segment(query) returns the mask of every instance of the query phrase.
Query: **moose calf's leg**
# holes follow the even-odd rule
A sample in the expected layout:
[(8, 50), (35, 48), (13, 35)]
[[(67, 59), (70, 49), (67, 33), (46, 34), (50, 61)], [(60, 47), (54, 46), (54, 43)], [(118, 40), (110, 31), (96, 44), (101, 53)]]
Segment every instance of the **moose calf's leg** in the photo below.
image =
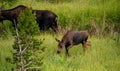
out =
[(82, 44), (84, 52), (86, 51), (87, 46), (87, 42), (83, 42)]
[(87, 41), (86, 44), (87, 46), (91, 46), (91, 42), (89, 41)]
[(69, 45), (65, 47), (66, 49), (66, 56), (70, 56), (69, 53), (69, 49), (74, 45)]
[(66, 51), (66, 56), (69, 56), (69, 53), (67, 47), (65, 47)]

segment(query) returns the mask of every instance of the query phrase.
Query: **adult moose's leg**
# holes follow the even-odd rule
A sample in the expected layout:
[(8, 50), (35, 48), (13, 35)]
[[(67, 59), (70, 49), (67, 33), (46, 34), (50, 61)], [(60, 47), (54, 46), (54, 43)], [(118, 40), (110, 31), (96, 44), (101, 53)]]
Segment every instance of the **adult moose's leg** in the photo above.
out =
[(56, 19), (52, 19), (51, 22), (51, 28), (55, 31), (53, 32), (59, 33), (58, 25), (57, 24), (57, 20)]
[(11, 22), (12, 20), (12, 26), (15, 28), (13, 29), (17, 28), (17, 22), (18, 24), (17, 19), (12, 19)]
[(43, 30), (48, 30), (51, 24), (50, 25), (50, 20), (48, 19), (44, 19), (42, 25), (43, 23)]

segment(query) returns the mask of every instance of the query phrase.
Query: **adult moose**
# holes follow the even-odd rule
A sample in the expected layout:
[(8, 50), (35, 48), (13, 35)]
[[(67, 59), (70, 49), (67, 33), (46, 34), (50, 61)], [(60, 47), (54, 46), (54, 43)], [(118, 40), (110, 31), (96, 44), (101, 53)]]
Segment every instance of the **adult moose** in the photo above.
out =
[(68, 31), (63, 37), (61, 41), (57, 39), (56, 40), (58, 43), (58, 48), (57, 53), (59, 54), (64, 46), (65, 46), (66, 51), (66, 55), (69, 56), (69, 50), (73, 45), (77, 45), (81, 43), (83, 46), (84, 52), (86, 49), (86, 47), (91, 45), (89, 41), (87, 41), (88, 39), (89, 33), (86, 31)]
[[(56, 32), (58, 31), (57, 19), (57, 15), (54, 13), (48, 10), (31, 10), (33, 11), (31, 12), (36, 14), (36, 20), (39, 25), (40, 30), (44, 30), (43, 31), (48, 29), (51, 28)], [(17, 24), (18, 20), (17, 19), (21, 11), (25, 10), (27, 7), (23, 5), (20, 5), (12, 9), (6, 10), (4, 10), (0, 11), (0, 21), (7, 20), (11, 21), (13, 24), (14, 27), (16, 22)]]
[[(26, 7), (22, 5), (20, 5), (12, 9), (6, 10), (4, 10), (0, 11), (0, 22), (4, 20), (8, 20), (12, 22), (14, 26), (16, 21), (17, 24), (17, 18), (22, 10), (24, 10)], [(14, 21), (15, 21), (15, 22), (14, 23)]]

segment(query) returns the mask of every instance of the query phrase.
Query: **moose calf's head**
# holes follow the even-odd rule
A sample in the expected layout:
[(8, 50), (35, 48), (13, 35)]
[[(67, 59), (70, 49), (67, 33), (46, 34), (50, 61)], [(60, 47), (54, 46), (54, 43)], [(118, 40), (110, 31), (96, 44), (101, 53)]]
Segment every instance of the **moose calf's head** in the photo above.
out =
[(62, 52), (61, 51), (63, 47), (64, 46), (62, 42), (56, 38), (55, 38), (58, 43), (58, 48), (57, 52), (58, 54)]

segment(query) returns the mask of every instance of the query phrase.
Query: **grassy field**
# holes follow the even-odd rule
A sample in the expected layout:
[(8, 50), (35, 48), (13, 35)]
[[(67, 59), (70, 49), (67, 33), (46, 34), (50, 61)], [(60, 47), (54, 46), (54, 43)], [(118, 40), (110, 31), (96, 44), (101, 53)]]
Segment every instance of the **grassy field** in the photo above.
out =
[[(8, 9), (13, 8), (19, 5), (24, 5), (28, 7), (32, 7), (34, 9), (43, 10), (48, 9), (46, 10), (50, 10), (57, 14), (58, 18), (58, 24), (63, 28), (70, 27), (72, 29), (78, 29), (76, 30), (85, 29), (89, 29), (90, 31), (96, 31), (96, 29), (100, 33), (104, 33), (103, 29), (104, 30), (107, 32), (110, 32), (115, 29), (112, 28), (117, 25), (115, 24), (120, 24), (120, 13), (119, 15), (120, 9), (120, 1), (118, 0), (92, 0), (94, 1), (88, 0), (76, 0), (72, 1), (72, 0), (69, 2), (55, 3), (51, 3), (43, 1), (41, 3), (41, 0), (38, 0), (38, 2), (35, 0), (19, 0), (15, 2), (12, 6), (6, 5), (6, 7), (4, 8)], [(94, 29), (92, 29), (90, 30), (90, 28), (96, 28)], [(51, 0), (53, 1), (55, 0)]]
[[(43, 63), (42, 67), (42, 71), (120, 71), (120, 45), (115, 42), (114, 37), (113, 35), (109, 35), (102, 37), (103, 36), (102, 34), (107, 33), (105, 34), (111, 33), (113, 34), (115, 30), (114, 31), (115, 25), (117, 29), (119, 29), (120, 23), (120, 1), (118, 0), (76, 0), (68, 2), (55, 3), (43, 2), (38, 2), (35, 0), (17, 0), (12, 6), (6, 5), (5, 4), (5, 9), (8, 9), (13, 8), (19, 5), (24, 5), (30, 7), (31, 7), (34, 9), (39, 9), (37, 10), (43, 9), (41, 10), (46, 9), (50, 10), (54, 12), (58, 15), (58, 25), (59, 25), (65, 30), (69, 27), (74, 30), (86, 29), (86, 28), (92, 32), (96, 32), (100, 33), (102, 36), (99, 35), (99, 36), (94, 35), (89, 38), (89, 42), (90, 40), (92, 44), (92, 46), (88, 47), (87, 51), (84, 54), (82, 47), (82, 45), (78, 45), (71, 48), (70, 51), (70, 57), (66, 57), (65, 55), (65, 51), (64, 47), (63, 50), (61, 54), (59, 55), (57, 55), (57, 44), (58, 44), (55, 40), (56, 36), (59, 39), (61, 39), (63, 35), (64, 34), (60, 34), (56, 35), (52, 33), (53, 34), (48, 33), (50, 34), (43, 33), (45, 34), (40, 34), (40, 36), (37, 36), (37, 39), (44, 39), (44, 41), (41, 47), (46, 47), (45, 49)], [(5, 32), (6, 32), (6, 37), (2, 38), (1, 36), (0, 39), (0, 71), (11, 71), (11, 68), (15, 68), (15, 66), (13, 63), (12, 51), (13, 53), (14, 51), (13, 47), (12, 49), (13, 42), (14, 44), (14, 39), (11, 34), (11, 28), (9, 28), (9, 27), (11, 23), (7, 21), (5, 21), (4, 24), (7, 29)], [(8, 39), (4, 39), (7, 37), (8, 37)], [(0, 1), (0, 5), (2, 4)], [(36, 55), (39, 56), (41, 55)], [(67, 1), (69, 0), (65, 0)]]
[[(55, 39), (56, 36), (59, 39), (63, 38), (62, 37), (62, 35), (57, 35), (43, 34), (43, 35), (36, 37), (39, 39), (45, 39), (42, 45), (43, 47), (47, 47), (45, 49), (43, 63), (42, 70), (45, 71), (120, 71), (120, 48), (117, 46), (116, 45), (114, 40), (109, 37), (106, 38), (100, 37), (99, 38), (94, 36), (90, 37), (89, 40), (90, 41), (92, 42), (92, 46), (88, 47), (87, 52), (84, 53), (82, 47), (82, 45), (78, 45), (71, 48), (70, 51), (70, 57), (66, 57), (65, 55), (65, 51), (64, 47), (63, 50), (61, 54), (59, 55), (57, 55), (57, 44), (58, 44)], [(3, 60), (0, 60), (1, 61), (2, 61), (7, 57), (11, 57), (12, 56), (11, 51), (13, 51), (12, 46), (13, 40), (10, 39), (6, 40), (2, 40), (1, 38), (0, 43), (0, 49), (1, 59), (3, 59)], [(3, 71), (9, 70), (10, 69), (5, 69), (9, 66), (14, 66), (10, 63), (1, 64), (3, 63), (1, 62), (0, 63), (0, 69)]]
[(13, 39), (8, 39), (4, 40), (0, 38), (0, 70), (3, 71), (11, 71), (11, 67), (12, 68), (16, 65), (12, 64), (13, 59), (13, 55), (12, 52), (14, 52), (14, 51), (12, 47), (13, 43)]
[[(120, 48), (118, 48), (115, 44), (115, 43), (112, 39), (108, 38), (102, 38), (92, 37), (89, 39), (92, 43), (92, 46), (90, 47), (88, 47), (88, 49), (86, 53), (84, 53), (81, 45), (74, 46), (74, 47), (70, 49), (70, 52), (71, 56), (66, 58), (65, 53), (64, 47), (62, 53), (63, 54), (57, 55), (56, 53), (57, 47), (57, 43), (54, 38), (57, 36), (52, 37), (54, 36), (48, 35), (43, 35), (45, 36), (41, 36), (45, 38), (45, 40), (43, 44), (44, 45), (48, 45), (45, 47), (47, 47), (46, 49), (44, 62), (44, 66), (43, 70), (46, 71), (119, 71), (120, 69)], [(61, 36), (59, 36), (59, 39), (61, 39)]]

